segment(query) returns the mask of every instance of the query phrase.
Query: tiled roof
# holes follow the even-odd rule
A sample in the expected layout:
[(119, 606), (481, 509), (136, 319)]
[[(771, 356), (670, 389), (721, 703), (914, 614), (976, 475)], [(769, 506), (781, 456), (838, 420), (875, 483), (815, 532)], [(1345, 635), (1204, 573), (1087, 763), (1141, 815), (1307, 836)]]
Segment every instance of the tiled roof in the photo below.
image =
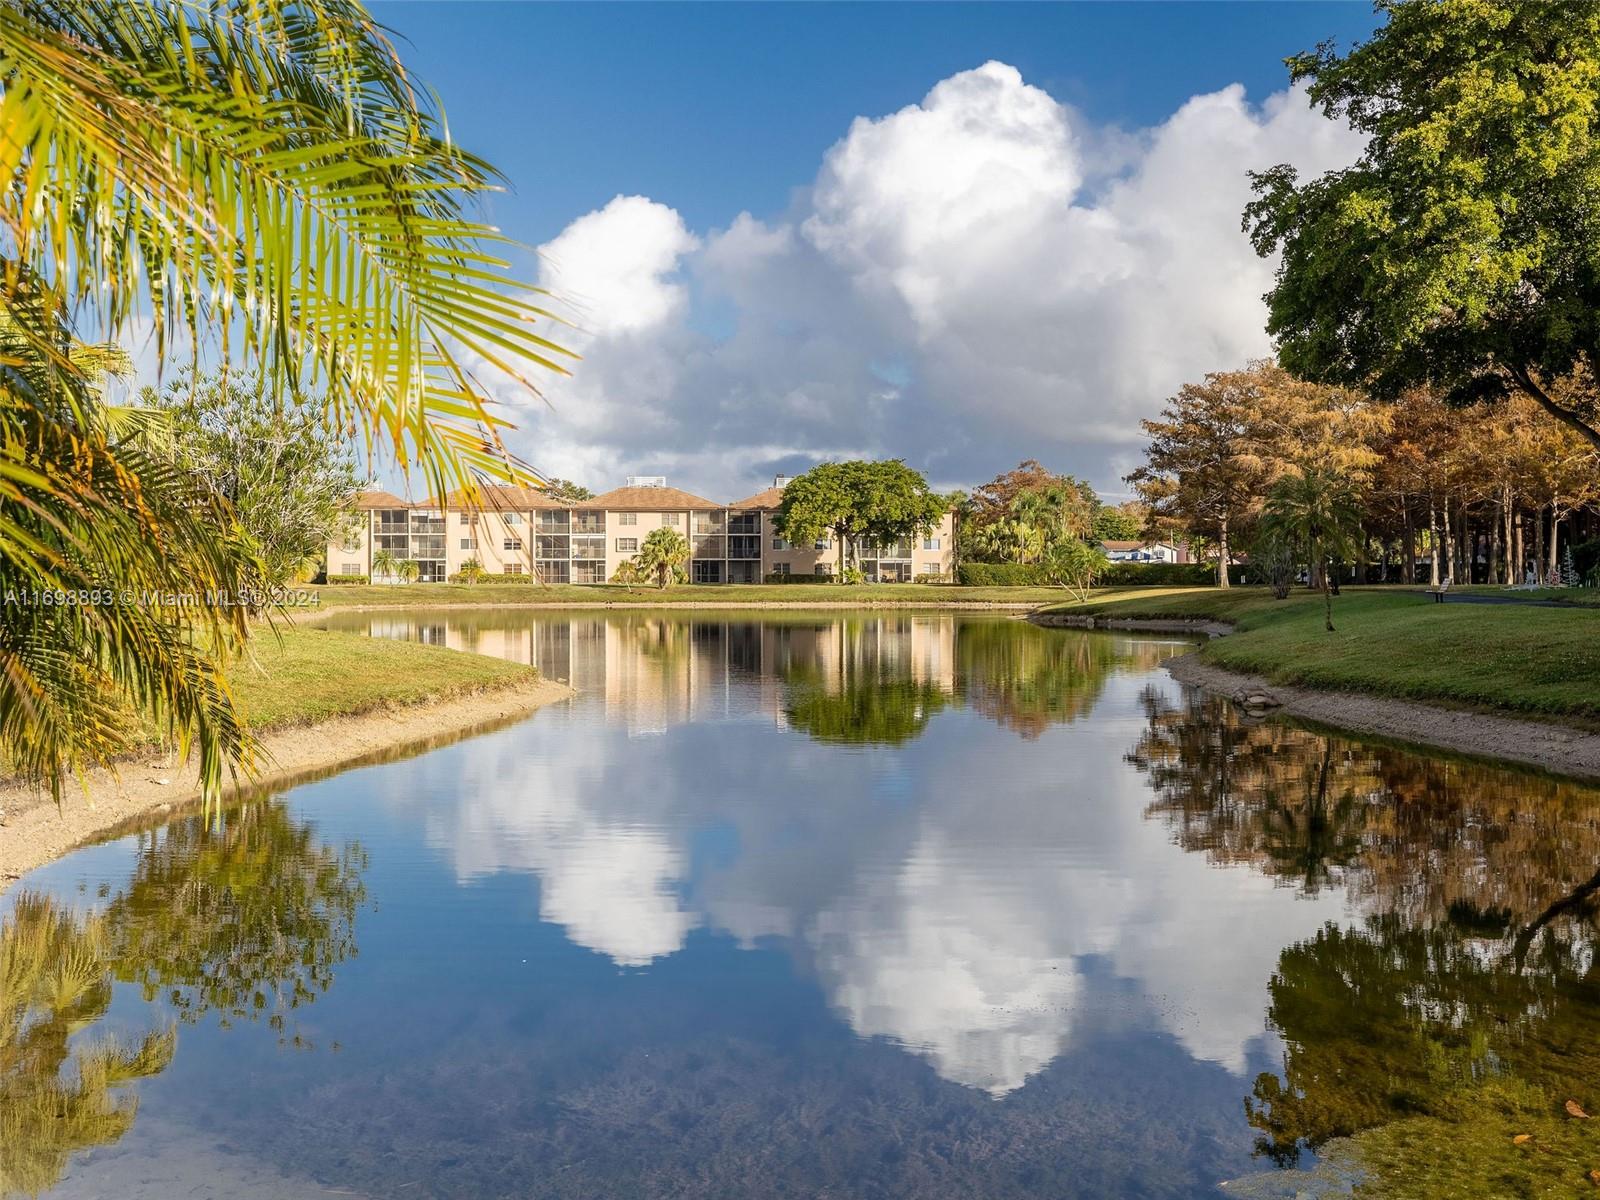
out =
[(1103, 548), (1109, 551), (1135, 550), (1160, 546), (1171, 546), (1172, 543), (1161, 541), (1115, 540), (1103, 540), (1100, 544)]
[(386, 491), (377, 490), (358, 493), (354, 499), (354, 508), (364, 511), (378, 509), (396, 509), (413, 507), (410, 503)]
[[(536, 489), (499, 484), (481, 484), (479, 488), (478, 506), (486, 511), (544, 509), (559, 509), (573, 506), (564, 501), (554, 500), (546, 493)], [(451, 509), (463, 509), (468, 507), (463, 490), (447, 494), (444, 507)]]
[(621, 511), (668, 511), (694, 509), (722, 509), (723, 504), (670, 487), (621, 487), (569, 507)]
[(783, 489), (774, 486), (729, 506), (735, 509), (751, 509), (774, 510), (781, 506)]

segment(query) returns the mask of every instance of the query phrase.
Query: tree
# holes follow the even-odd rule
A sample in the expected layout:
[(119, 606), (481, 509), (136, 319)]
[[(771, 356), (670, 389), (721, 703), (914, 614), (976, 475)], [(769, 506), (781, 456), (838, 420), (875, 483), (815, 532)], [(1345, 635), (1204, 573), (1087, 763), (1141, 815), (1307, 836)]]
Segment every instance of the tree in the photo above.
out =
[(551, 499), (571, 503), (578, 503), (593, 499), (594, 493), (589, 489), (566, 479), (553, 478), (546, 481), (545, 494)]
[(1052, 581), (1067, 589), (1081, 602), (1086, 601), (1090, 590), (1109, 565), (1109, 561), (1099, 546), (1092, 546), (1075, 536), (1057, 540), (1046, 553), (1043, 562), (1046, 572)]
[(931, 492), (924, 477), (900, 460), (826, 462), (791, 480), (784, 490), (781, 506), (774, 519), (774, 526), (790, 543), (805, 544), (829, 534), (837, 546), (839, 577), (846, 577), (846, 558), (859, 542), (889, 544), (933, 528), (945, 513), (945, 499)]
[(644, 539), (634, 560), (640, 573), (647, 578), (653, 576), (659, 589), (665, 590), (673, 581), (681, 581), (685, 573), (685, 568), (691, 557), (691, 549), (687, 540), (675, 529), (660, 527), (650, 532)]
[(398, 578), (400, 560), (392, 551), (386, 548), (380, 548), (372, 555), (372, 568), (373, 578)]
[[(195, 745), (207, 795), (220, 791), (223, 764), (248, 767), (250, 746), (226, 688), (225, 667), (249, 633), (238, 598), (254, 569), (246, 546), (229, 544), (230, 519), (112, 422), (90, 371), (68, 349), (77, 330), (115, 341), (147, 321), (163, 361), (178, 342), (214, 348), (219, 361), (258, 371), (270, 396), (319, 396), (332, 424), (372, 451), (389, 447), (439, 495), (484, 477), (537, 482), (506, 450), (485, 375), (493, 371), (531, 388), (530, 371), (566, 371), (536, 294), (504, 274), (505, 236), (465, 214), (498, 180), (492, 168), (451, 141), (425, 90), (405, 72), (385, 34), (353, 0), (189, 5), (140, 0), (115, 4), (0, 0), (0, 101), (5, 111), (7, 186), (0, 194), (0, 317), (11, 343), (0, 357), (0, 505), (0, 583), (21, 595), (80, 590), (111, 596), (105, 605), (7, 605), (0, 612), (0, 752), (23, 777), (58, 792), (65, 773), (113, 758), (145, 718)], [(150, 594), (223, 597), (215, 604), (149, 605)]]
[(1263, 453), (1256, 427), (1261, 408), (1259, 381), (1250, 370), (1207, 374), (1202, 384), (1187, 383), (1166, 403), (1159, 418), (1140, 422), (1152, 441), (1146, 451), (1147, 463), (1126, 476), (1158, 526), (1215, 537), (1218, 548), (1218, 587), (1229, 587), (1230, 539), (1255, 512), (1276, 468)]
[(1126, 540), (1137, 540), (1143, 536), (1148, 517), (1148, 509), (1143, 503), (1133, 500), (1114, 506), (1101, 506), (1096, 513), (1092, 535), (1097, 541)]
[(471, 585), (481, 583), (487, 576), (487, 572), (478, 559), (474, 558), (468, 558), (462, 562), (456, 576), (457, 581)]
[(410, 559), (401, 559), (395, 565), (394, 573), (403, 584), (410, 584), (416, 582), (420, 575), (420, 566), (417, 561)]
[(1369, 138), (1356, 164), (1302, 183), (1286, 164), (1253, 175), (1257, 195), (1244, 220), (1261, 255), (1283, 254), (1269, 304), (1268, 326), (1285, 367), (1307, 378), (1360, 386), (1387, 400), (1420, 383), (1438, 386), (1453, 404), (1500, 398), (1518, 389), (1600, 449), (1600, 406), (1595, 389), (1561, 399), (1549, 382), (1600, 359), (1600, 208), (1594, 202), (1600, 157), (1600, 6), (1518, 0), (1383, 0), (1383, 23), (1367, 42), (1342, 55), (1330, 44), (1288, 60), (1293, 81), (1309, 80), (1309, 101)]
[(190, 373), (160, 391), (146, 387), (141, 398), (144, 405), (165, 415), (172, 454), (181, 467), (228, 504), (262, 566), (265, 584), (276, 587), (292, 581), (323, 555), (330, 540), (348, 531), (351, 520), (347, 501), (361, 484), (341, 433), (330, 425), (322, 406), (292, 396), (280, 401), (268, 396), (253, 375), (236, 373), (200, 375)]
[(609, 581), (614, 584), (633, 586), (644, 582), (648, 577), (648, 573), (641, 569), (637, 556), (625, 560), (620, 563)]
[(1351, 557), (1355, 550), (1360, 517), (1348, 479), (1327, 468), (1313, 467), (1284, 478), (1274, 487), (1266, 503), (1266, 531), (1298, 547), (1313, 572), (1321, 565), (1321, 587), (1325, 601), (1325, 627), (1328, 632), (1334, 631), (1331, 614), (1332, 580), (1328, 565), (1334, 560)]

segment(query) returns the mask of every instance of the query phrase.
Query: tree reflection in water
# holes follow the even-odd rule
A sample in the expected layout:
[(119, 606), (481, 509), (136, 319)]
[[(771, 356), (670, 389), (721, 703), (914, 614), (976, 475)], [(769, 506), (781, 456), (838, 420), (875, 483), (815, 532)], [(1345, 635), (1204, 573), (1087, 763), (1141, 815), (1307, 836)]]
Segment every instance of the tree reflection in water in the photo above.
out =
[(1422, 756), (1240, 716), (1229, 704), (1192, 693), (1174, 707), (1152, 692), (1146, 695), (1147, 729), (1127, 759), (1147, 775), (1156, 796), (1147, 814), (1168, 823), (1180, 845), (1226, 863), (1246, 863), (1308, 893), (1340, 884), (1360, 916), (1356, 928), (1333, 927), (1283, 950), (1269, 988), (1268, 1020), (1284, 1042), (1283, 1071), (1259, 1075), (1246, 1105), (1260, 1153), (1283, 1165), (1340, 1137), (1354, 1139), (1339, 1149), (1364, 1179), (1355, 1194), (1391, 1197), (1570, 1195), (1600, 1164), (1600, 1123), (1570, 1118), (1563, 1107), (1569, 1098), (1588, 1111), (1600, 1104), (1600, 981), (1596, 973), (1596, 900), (1600, 885), (1600, 794), (1576, 784)]
[[(124, 1085), (164, 1070), (172, 1061), (177, 1039), (166, 1013), (190, 1022), (212, 1012), (223, 1023), (262, 1019), (288, 1044), (304, 1045), (288, 1023), (293, 1010), (332, 987), (335, 966), (355, 953), (355, 915), (364, 902), (364, 850), (352, 843), (338, 849), (318, 844), (309, 823), (293, 821), (282, 801), (259, 799), (208, 819), (188, 818), (140, 836), (132, 879), (96, 913), (80, 916), (45, 897), (24, 893), (16, 898), (0, 930), (0, 1195), (37, 1194), (57, 1184), (74, 1152), (117, 1141), (133, 1124), (138, 1098)], [(115, 981), (139, 984), (146, 1000), (162, 1000), (161, 1028), (132, 1042), (80, 1036), (106, 1017)]]

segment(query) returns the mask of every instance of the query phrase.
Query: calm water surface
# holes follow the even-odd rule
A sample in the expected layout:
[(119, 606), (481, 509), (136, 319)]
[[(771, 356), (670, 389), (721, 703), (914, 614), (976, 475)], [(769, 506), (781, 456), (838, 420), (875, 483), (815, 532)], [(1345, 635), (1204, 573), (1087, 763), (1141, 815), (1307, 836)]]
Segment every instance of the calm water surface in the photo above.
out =
[(1569, 1097), (1600, 1111), (1600, 993), (1595, 989), (1590, 896), (1600, 882), (1600, 797), (1582, 788), (1243, 718), (1174, 684), (1158, 664), (1188, 647), (1170, 639), (1045, 630), (990, 616), (502, 612), (339, 616), (335, 626), (505, 656), (573, 683), (577, 698), (475, 739), (82, 851), (31, 875), (0, 901), (0, 1191), (63, 1197), (1184, 1197), (1295, 1194), (1532, 1195), (1542, 1172), (1577, 1186), (1600, 1145), (1559, 1107)]

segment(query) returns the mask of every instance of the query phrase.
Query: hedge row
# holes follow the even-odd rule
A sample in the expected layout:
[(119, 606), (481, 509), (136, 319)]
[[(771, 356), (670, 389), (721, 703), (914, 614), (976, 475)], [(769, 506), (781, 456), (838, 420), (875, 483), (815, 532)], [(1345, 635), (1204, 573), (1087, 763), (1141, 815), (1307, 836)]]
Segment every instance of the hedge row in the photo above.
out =
[(783, 574), (773, 573), (764, 576), (763, 582), (769, 584), (826, 584), (837, 583), (838, 579), (834, 575), (798, 574)]
[[(1215, 567), (1205, 563), (1151, 563), (1120, 562), (1111, 564), (1095, 581), (1102, 586), (1200, 586), (1215, 583)], [(1040, 565), (1032, 564), (963, 563), (958, 569), (958, 583), (967, 586), (1049, 586), (1054, 582)]]
[(337, 574), (326, 576), (325, 582), (330, 585), (349, 585), (366, 584), (370, 582), (368, 576), (363, 574)]

